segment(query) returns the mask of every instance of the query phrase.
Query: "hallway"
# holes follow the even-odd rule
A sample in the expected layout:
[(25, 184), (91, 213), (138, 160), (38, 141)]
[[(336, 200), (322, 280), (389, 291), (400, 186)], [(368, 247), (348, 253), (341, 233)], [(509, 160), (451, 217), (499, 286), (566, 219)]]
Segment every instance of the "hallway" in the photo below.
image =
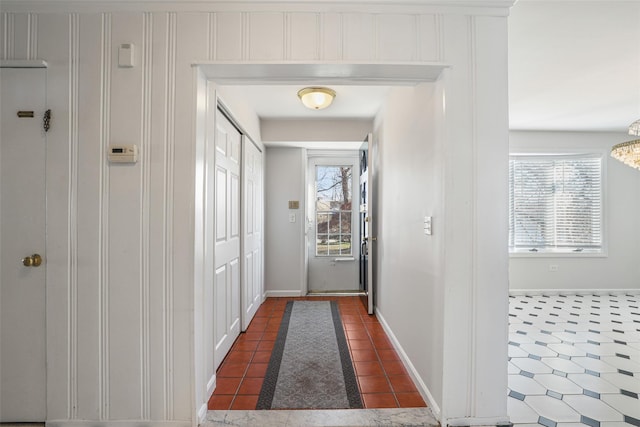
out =
[(239, 336), (217, 372), (217, 385), (208, 405), (209, 410), (251, 410), (255, 408), (287, 300), (337, 300), (365, 409), (378, 408), (409, 408), (426, 406), (375, 315), (368, 315), (359, 297), (302, 297), (300, 298), (268, 298), (261, 306), (246, 332)]

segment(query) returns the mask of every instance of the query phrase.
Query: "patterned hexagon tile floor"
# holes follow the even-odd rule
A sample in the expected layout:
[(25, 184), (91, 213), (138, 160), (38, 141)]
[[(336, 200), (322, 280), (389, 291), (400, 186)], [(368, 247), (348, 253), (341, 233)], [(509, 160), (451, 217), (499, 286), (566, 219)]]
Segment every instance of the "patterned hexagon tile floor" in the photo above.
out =
[(546, 427), (609, 427), (640, 426), (640, 295), (594, 295), (510, 296), (508, 412), (515, 427), (542, 425)]

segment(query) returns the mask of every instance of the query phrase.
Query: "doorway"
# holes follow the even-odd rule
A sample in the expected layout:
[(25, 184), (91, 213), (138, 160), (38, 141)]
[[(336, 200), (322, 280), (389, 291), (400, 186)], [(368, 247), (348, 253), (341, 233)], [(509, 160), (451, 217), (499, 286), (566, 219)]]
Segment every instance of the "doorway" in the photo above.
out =
[(46, 69), (18, 69), (0, 68), (1, 99), (0, 140), (0, 180), (1, 190), (0, 217), (1, 255), (0, 276), (0, 415), (0, 422), (40, 422), (46, 420), (46, 339), (45, 335), (46, 295), (46, 260), (45, 247), (46, 225), (46, 140), (43, 125), (46, 101)]
[(314, 153), (309, 152), (308, 179), (307, 177), (309, 201), (308, 205), (307, 226), (309, 234), (308, 242), (308, 290), (309, 294), (320, 293), (360, 293), (358, 276), (360, 237), (358, 215), (358, 208), (360, 204), (359, 183), (358, 152), (322, 153)]
[[(255, 96), (254, 90), (262, 85), (276, 84), (301, 85), (301, 82), (316, 82), (329, 85), (334, 84), (350, 84), (358, 86), (371, 85), (411, 85), (426, 81), (432, 82), (438, 79), (445, 65), (431, 64), (354, 64), (342, 63), (317, 65), (319, 64), (207, 63), (198, 66), (198, 99), (206, 102), (209, 85), (240, 85), (247, 90), (251, 89), (250, 96), (240, 94), (237, 98), (241, 107), (246, 107), (245, 111), (258, 111), (246, 102), (263, 99), (271, 108), (270, 97)], [(204, 420), (206, 413), (206, 395), (200, 391), (206, 389), (205, 368), (208, 359), (202, 356), (202, 326), (198, 303), (196, 303), (195, 324), (195, 395), (196, 411), (200, 420)], [(270, 293), (285, 296), (290, 294), (303, 295), (307, 293), (308, 286), (305, 262), (301, 261), (291, 271), (297, 286), (281, 290), (268, 289), (269, 284), (265, 283), (265, 297)], [(271, 215), (295, 229), (299, 233), (301, 242), (307, 225), (291, 220), (291, 211), (286, 215)], [(306, 175), (305, 171), (300, 171), (295, 180), (302, 179), (302, 185), (291, 196), (287, 195), (286, 201), (307, 200), (304, 182)], [(264, 138), (268, 130), (262, 126), (262, 138), (266, 146), (266, 141), (281, 141), (286, 145), (300, 140), (295, 137), (278, 140)], [(196, 274), (194, 293), (197, 299), (201, 292), (201, 278)], [(313, 141), (331, 141), (331, 139), (322, 139), (324, 134), (322, 130), (315, 133)], [(195, 260), (196, 272), (202, 271), (204, 261), (201, 257)], [(199, 117), (206, 117), (207, 108), (199, 104), (198, 113)], [(299, 247), (295, 247), (293, 251), (298, 253), (303, 252), (307, 246), (301, 243)], [(206, 127), (198, 127), (197, 132), (202, 135), (206, 134)], [(363, 137), (360, 133), (347, 141), (357, 141)], [(323, 131), (335, 131), (335, 127), (325, 127)], [(352, 149), (357, 151), (362, 144), (358, 143)], [(198, 122), (204, 125), (207, 120), (203, 119)], [(303, 126), (305, 122), (301, 120), (297, 126)], [(264, 199), (270, 199), (272, 195), (266, 194)], [(284, 210), (285, 203), (277, 205)], [(272, 281), (271, 286), (281, 284)], [(371, 285), (371, 290), (380, 287)], [(358, 286), (357, 275), (354, 282)], [(196, 222), (200, 221), (196, 213)], [(301, 260), (308, 257), (300, 256)], [(210, 102), (215, 98), (209, 97)], [(266, 245), (265, 252), (269, 252)]]

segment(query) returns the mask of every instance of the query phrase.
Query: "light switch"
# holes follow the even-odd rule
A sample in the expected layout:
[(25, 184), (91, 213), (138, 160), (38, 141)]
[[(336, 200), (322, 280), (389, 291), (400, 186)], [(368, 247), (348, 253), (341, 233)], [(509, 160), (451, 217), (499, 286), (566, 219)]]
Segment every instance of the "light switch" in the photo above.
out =
[(129, 43), (119, 45), (118, 54), (118, 66), (121, 68), (130, 68), (134, 67), (134, 44)]
[(425, 216), (424, 219), (424, 234), (427, 235), (432, 235), (432, 217), (430, 216)]
[(291, 223), (295, 223), (296, 221), (296, 214), (294, 213), (290, 213), (289, 216), (289, 222)]

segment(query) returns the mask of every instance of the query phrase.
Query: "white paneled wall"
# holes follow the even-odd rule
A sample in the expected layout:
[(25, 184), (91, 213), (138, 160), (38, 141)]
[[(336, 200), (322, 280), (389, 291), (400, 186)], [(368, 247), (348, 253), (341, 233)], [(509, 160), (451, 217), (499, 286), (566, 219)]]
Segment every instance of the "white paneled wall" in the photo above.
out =
[[(0, 59), (45, 59), (48, 63), (48, 103), (53, 112), (47, 155), (48, 234), (47, 238), (48, 418), (54, 424), (68, 420), (162, 420), (191, 425), (202, 402), (194, 399), (194, 257), (196, 72), (192, 63), (210, 61), (263, 62), (448, 62), (455, 70), (444, 83), (447, 100), (447, 137), (454, 141), (480, 141), (480, 148), (491, 134), (479, 126), (486, 117), (473, 111), (499, 111), (506, 121), (506, 83), (501, 83), (505, 73), (506, 9), (513, 1), (469, 2), (473, 7), (354, 5), (323, 6), (309, 2), (291, 4), (130, 2), (3, 1), (0, 10)], [(494, 293), (507, 287), (506, 269), (486, 273), (464, 264), (464, 274), (451, 275), (446, 283), (469, 296), (468, 307), (453, 307), (445, 295), (445, 313), (476, 313), (476, 324), (443, 349), (434, 349), (469, 364), (475, 354), (490, 354), (480, 338), (495, 325), (494, 319), (477, 318), (485, 312), (468, 311), (478, 304), (490, 306), (482, 292), (491, 274)], [(491, 393), (478, 410), (474, 399), (443, 405), (444, 418), (482, 417), (499, 419), (506, 414), (506, 399)], [(444, 191), (452, 206), (478, 202), (464, 189), (488, 168), (474, 165), (456, 178), (456, 185), (445, 181)], [(137, 144), (141, 151), (136, 165), (109, 165), (105, 157), (108, 145), (113, 143)], [(478, 387), (487, 387), (474, 368), (458, 383), (463, 395), (473, 396)], [(135, 44), (135, 67), (118, 68), (118, 46), (123, 43)], [(467, 210), (460, 220), (471, 231), (478, 230), (477, 215), (489, 213), (482, 207), (478, 210)], [(498, 98), (489, 99), (476, 88), (491, 81), (494, 70), (500, 79), (486, 88), (498, 90)], [(484, 220), (482, 229), (501, 228), (496, 221)], [(490, 151), (481, 160), (501, 159), (501, 154)], [(476, 26), (475, 14), (492, 15)], [(451, 158), (450, 171), (462, 167)], [(470, 74), (476, 87), (464, 85)], [(444, 390), (445, 400), (456, 393)], [(487, 121), (502, 126), (502, 120)], [(471, 248), (480, 251), (478, 241)]]

